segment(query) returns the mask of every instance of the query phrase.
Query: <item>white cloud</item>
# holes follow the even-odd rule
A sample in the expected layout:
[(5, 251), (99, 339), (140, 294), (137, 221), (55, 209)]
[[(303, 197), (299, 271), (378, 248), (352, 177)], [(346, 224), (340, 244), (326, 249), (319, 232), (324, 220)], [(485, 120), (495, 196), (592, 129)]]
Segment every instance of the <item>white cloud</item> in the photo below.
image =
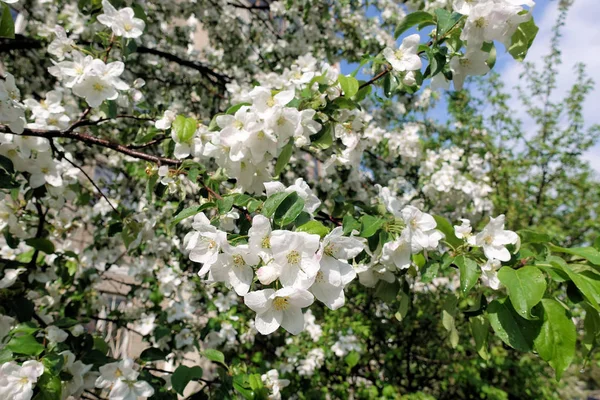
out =
[[(584, 103), (584, 115), (587, 127), (593, 124), (600, 124), (600, 114), (598, 106), (600, 102), (600, 31), (597, 19), (600, 14), (600, 0), (575, 0), (568, 13), (560, 41), (563, 63), (559, 67), (558, 83), (554, 95), (554, 99), (558, 100), (566, 94), (575, 81), (573, 73), (574, 65), (578, 62), (583, 62), (586, 66), (586, 72), (596, 81), (596, 86)], [(542, 13), (536, 17), (536, 23), (540, 29), (536, 39), (528, 53), (526, 60), (532, 62), (541, 67), (543, 57), (549, 52), (552, 29), (558, 15), (557, 1), (547, 4)], [(504, 68), (500, 72), (507, 87), (514, 87), (519, 81), (519, 75), (522, 71), (521, 64), (507, 61)], [(585, 153), (584, 158), (589, 161), (593, 168), (600, 172), (600, 143)], [(523, 114), (519, 116), (526, 126), (532, 122)], [(508, 54), (501, 56), (511, 58)]]

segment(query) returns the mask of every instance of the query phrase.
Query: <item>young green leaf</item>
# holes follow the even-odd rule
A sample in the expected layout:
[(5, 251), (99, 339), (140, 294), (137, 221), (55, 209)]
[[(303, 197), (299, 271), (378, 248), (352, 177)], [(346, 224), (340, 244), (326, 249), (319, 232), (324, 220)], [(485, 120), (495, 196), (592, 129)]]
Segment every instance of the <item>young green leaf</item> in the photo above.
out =
[(537, 268), (533, 266), (526, 266), (516, 270), (512, 268), (505, 266), (498, 271), (498, 277), (507, 289), (510, 301), (514, 308), (520, 316), (526, 319), (538, 319), (530, 313), (532, 308), (539, 303), (542, 299), (546, 290), (546, 281), (542, 272)]
[(487, 309), (488, 318), (495, 333), (504, 343), (519, 351), (528, 352), (532, 351), (533, 347), (533, 343), (539, 332), (541, 327), (541, 321), (532, 321), (524, 319), (517, 314), (507, 297), (491, 301)]
[(454, 259), (454, 264), (458, 266), (460, 273), (460, 287), (463, 294), (465, 294), (469, 292), (477, 282), (478, 279), (481, 273), (480, 269), (477, 263), (473, 260), (463, 255), (460, 255)]
[(55, 247), (53, 243), (49, 240), (44, 238), (31, 238), (26, 240), (25, 239), (25, 243), (30, 246), (37, 250), (41, 251), (47, 254), (53, 254), (55, 251)]
[(274, 222), (280, 226), (284, 226), (294, 222), (303, 210), (304, 208), (305, 202), (297, 193), (293, 192), (280, 203), (275, 212), (274, 217)]
[(423, 11), (417, 11), (410, 14), (403, 18), (397, 26), (394, 33), (394, 37), (397, 39), (404, 32), (417, 24), (430, 23), (431, 25), (435, 24), (433, 15)]
[(359, 90), (359, 84), (357, 80), (352, 76), (345, 76), (341, 74), (337, 77), (345, 97), (349, 98), (353, 97)]
[(471, 330), (475, 343), (476, 349), (479, 355), (482, 359), (487, 360), (491, 357), (488, 352), (488, 341), (489, 329), (490, 325), (488, 320), (482, 315), (478, 315), (480, 316), (473, 317), (469, 319), (470, 326)]
[(318, 234), (322, 238), (329, 233), (329, 229), (320, 222), (315, 220), (311, 220), (296, 228), (296, 231), (309, 233), (312, 234)]
[(360, 219), (361, 223), (361, 227), (360, 234), (361, 237), (366, 238), (373, 236), (384, 224), (385, 220), (379, 217), (368, 215), (363, 215)]
[(290, 139), (284, 147), (281, 152), (276, 162), (274, 173), (276, 177), (283, 171), (285, 167), (288, 163), (293, 153), (293, 148), (294, 144), (293, 139)]
[(0, 37), (8, 38), (13, 39), (15, 38), (15, 28), (13, 19), (11, 13), (10, 9), (6, 3), (1, 3), (2, 7), (1, 6), (0, 29)]
[(539, 30), (534, 21), (533, 16), (528, 21), (521, 23), (511, 38), (511, 44), (508, 49), (508, 51), (516, 61), (523, 61)]
[(183, 393), (187, 385), (191, 381), (200, 379), (203, 375), (203, 371), (201, 367), (197, 366), (189, 367), (184, 365), (180, 365), (173, 373), (171, 377), (171, 382), (174, 390), (179, 394), (183, 396)]
[(224, 365), (225, 365), (225, 358), (222, 352), (219, 351), (214, 349), (206, 349), (203, 354), (207, 358), (212, 361), (220, 363)]
[(557, 301), (553, 299), (543, 299), (541, 302), (544, 312), (543, 323), (540, 331), (534, 342), (534, 349), (539, 353), (540, 357), (548, 362), (555, 371), (556, 379), (559, 380), (564, 372), (570, 365), (575, 355), (576, 335), (576, 331), (575, 326), (562, 305)]

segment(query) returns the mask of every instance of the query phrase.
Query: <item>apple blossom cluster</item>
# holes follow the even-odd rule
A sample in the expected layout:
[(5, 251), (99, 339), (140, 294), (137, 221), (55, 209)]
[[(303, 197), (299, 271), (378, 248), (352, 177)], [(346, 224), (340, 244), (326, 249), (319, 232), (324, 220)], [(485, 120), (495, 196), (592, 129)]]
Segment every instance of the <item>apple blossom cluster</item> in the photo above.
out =
[(489, 223), (485, 226), (481, 232), (473, 235), (471, 225), (469, 219), (461, 219), (461, 225), (454, 226), (455, 234), (459, 239), (465, 240), (469, 246), (477, 247), (481, 247), (487, 260), (485, 264), (481, 266), (482, 275), (481, 279), (484, 284), (495, 290), (500, 289), (500, 282), (498, 278), (497, 273), (501, 266), (501, 262), (506, 262), (511, 259), (511, 255), (506, 245), (514, 245), (519, 247), (520, 239), (518, 235), (512, 231), (504, 229), (505, 219), (505, 215), (500, 215), (495, 218), (490, 217)]
[[(489, 52), (483, 51), (482, 47), (484, 43), (499, 42), (509, 49), (512, 37), (520, 24), (531, 20), (531, 10), (534, 5), (534, 0), (481, 0), (477, 1), (455, 0), (452, 4), (454, 11), (467, 16), (465, 25), (459, 38), (466, 43), (466, 50), (464, 55), (452, 58), (450, 63), (453, 74), (454, 87), (458, 90), (462, 88), (465, 78), (469, 76), (484, 75), (491, 69), (486, 62), (489, 57)], [(525, 9), (521, 5), (526, 5), (530, 9)]]
[(0, 78), (0, 124), (6, 124), (14, 133), (22, 133), (25, 126), (25, 116), (23, 104), (20, 103), (20, 92), (15, 83), (14, 75), (8, 73), (6, 76)]
[[(233, 114), (217, 115), (215, 120), (219, 131), (209, 131), (206, 126), (199, 124), (195, 133), (186, 137), (172, 131), (172, 137), (176, 143), (174, 156), (181, 158), (192, 156), (212, 159), (231, 177), (235, 178), (243, 191), (251, 193), (263, 193), (264, 183), (270, 181), (272, 163), (281, 153), (286, 145), (304, 146), (310, 143), (310, 136), (321, 130), (321, 124), (314, 119), (316, 111), (308, 108), (301, 110), (286, 106), (295, 98), (295, 90), (287, 90), (275, 92), (270, 87), (255, 86), (245, 97), (252, 105), (243, 105)], [(159, 129), (169, 129), (175, 119), (173, 111), (167, 110), (162, 118), (154, 124)]]
[(154, 388), (147, 382), (142, 380), (138, 380), (139, 373), (137, 369), (140, 367), (130, 359), (124, 359), (120, 361), (103, 365), (99, 369), (100, 376), (95, 380), (95, 387), (109, 391), (108, 400), (122, 400), (137, 399), (141, 397), (147, 398), (154, 394)]
[[(232, 287), (238, 295), (243, 296), (246, 305), (257, 313), (255, 324), (257, 330), (263, 334), (273, 333), (279, 326), (296, 335), (304, 329), (304, 319), (301, 309), (311, 305), (315, 297), (333, 311), (345, 303), (344, 288), (357, 276), (349, 261), (365, 249), (363, 242), (355, 237), (343, 236), (341, 227), (336, 228), (321, 240), (318, 235), (284, 230), (273, 230), (271, 220), (263, 215), (254, 216), (248, 235), (248, 243), (232, 245), (227, 240), (227, 233), (212, 225), (204, 213), (199, 213), (194, 217), (193, 230), (186, 235), (184, 241), (190, 260), (202, 264), (199, 275), (208, 275), (209, 281), (224, 282)], [(305, 211), (312, 214), (320, 203), (300, 178), (297, 183), (290, 188), (306, 198)], [(250, 291), (257, 280), (266, 289)], [(275, 185), (266, 184), (268, 190), (273, 190)], [(269, 285), (282, 286), (277, 290), (269, 287)]]
[(0, 367), (0, 396), (5, 399), (24, 400), (29, 400), (33, 395), (33, 389), (39, 378), (44, 373), (44, 367), (42, 363), (30, 360), (24, 362), (21, 366), (14, 362), (9, 362), (3, 363)]
[[(74, 180), (79, 172), (65, 159), (57, 160), (54, 155), (48, 139), (40, 137), (28, 136), (21, 136), (16, 134), (0, 133), (0, 155), (10, 159), (16, 171), (28, 172), (28, 180), (30, 188), (37, 188), (47, 184), (54, 188), (50, 190), (54, 196), (62, 197), (66, 184)], [(25, 99), (25, 105), (32, 110), (36, 122), (26, 126), (31, 127), (47, 127), (59, 125), (69, 118), (64, 113), (64, 109), (60, 104), (60, 95), (55, 92), (49, 92), (46, 103), (43, 99), (41, 103), (31, 99)], [(10, 223), (11, 218), (9, 213), (3, 220), (7, 221), (12, 227), (11, 231), (16, 234), (20, 231), (15, 225)], [(71, 154), (65, 153), (65, 158), (71, 158)], [(2, 206), (9, 207), (10, 201)]]
[[(56, 25), (54, 30), (55, 38), (48, 46), (48, 52), (56, 57), (58, 61), (53, 61), (54, 65), (48, 69), (49, 73), (57, 78), (63, 86), (72, 90), (75, 95), (84, 98), (90, 107), (97, 108), (106, 100), (116, 100), (119, 96), (119, 91), (126, 91), (130, 89), (129, 85), (120, 79), (124, 69), (124, 64), (120, 60), (106, 64), (110, 49), (106, 51), (106, 55), (104, 60), (84, 54), (84, 50), (77, 46), (76, 42), (67, 35), (63, 27)], [(117, 10), (106, 0), (102, 0), (104, 13), (98, 16), (97, 20), (104, 25), (111, 28), (114, 36), (121, 36), (132, 39), (141, 36), (145, 26), (144, 21), (134, 17), (134, 11), (129, 7)]]

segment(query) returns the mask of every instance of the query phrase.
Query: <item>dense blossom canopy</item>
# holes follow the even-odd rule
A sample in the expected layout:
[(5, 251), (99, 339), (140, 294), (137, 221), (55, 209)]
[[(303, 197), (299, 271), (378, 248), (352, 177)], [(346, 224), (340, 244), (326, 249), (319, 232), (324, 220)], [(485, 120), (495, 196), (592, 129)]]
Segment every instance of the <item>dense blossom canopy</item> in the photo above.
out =
[[(516, 232), (510, 207), (497, 207), (501, 169), (483, 128), (457, 121), (455, 129), (469, 132), (463, 142), (422, 116), (442, 93), (449, 93), (456, 108), (468, 77), (487, 75), (494, 66), (498, 50), (522, 62), (537, 33), (530, 0), (380, 1), (156, 1), (95, 0), (89, 1), (3, 0), (0, 33), (6, 51), (0, 83), (0, 243), (0, 397), (10, 399), (175, 399), (179, 395), (191, 398), (304, 398), (331, 397), (392, 398), (413, 389), (387, 370), (376, 370), (397, 356), (406, 358), (408, 375), (419, 354), (393, 351), (404, 322), (423, 296), (431, 299), (447, 347), (472, 346), (483, 361), (490, 362), (489, 346), (495, 341), (547, 361), (559, 379), (575, 358), (577, 331), (571, 316), (585, 312), (585, 357), (596, 347), (600, 322), (600, 254), (597, 247), (560, 247), (566, 243), (534, 227)], [(338, 377), (302, 394), (300, 381), (343, 365)], [(340, 73), (340, 64), (357, 63), (353, 74)], [(587, 239), (568, 244), (591, 244)]]

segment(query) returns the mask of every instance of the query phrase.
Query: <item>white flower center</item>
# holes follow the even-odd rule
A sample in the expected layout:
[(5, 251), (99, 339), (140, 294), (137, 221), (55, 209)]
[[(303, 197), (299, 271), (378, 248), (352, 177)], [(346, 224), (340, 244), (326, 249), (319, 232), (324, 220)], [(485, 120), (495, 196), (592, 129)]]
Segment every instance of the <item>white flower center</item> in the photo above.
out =
[(288, 297), (279, 297), (273, 300), (273, 308), (275, 308), (275, 310), (281, 311), (285, 310), (290, 307), (289, 306), (289, 302)]
[(300, 254), (298, 251), (294, 250), (290, 252), (289, 252), (287, 256), (287, 260), (289, 264), (297, 264), (300, 262), (301, 258)]

